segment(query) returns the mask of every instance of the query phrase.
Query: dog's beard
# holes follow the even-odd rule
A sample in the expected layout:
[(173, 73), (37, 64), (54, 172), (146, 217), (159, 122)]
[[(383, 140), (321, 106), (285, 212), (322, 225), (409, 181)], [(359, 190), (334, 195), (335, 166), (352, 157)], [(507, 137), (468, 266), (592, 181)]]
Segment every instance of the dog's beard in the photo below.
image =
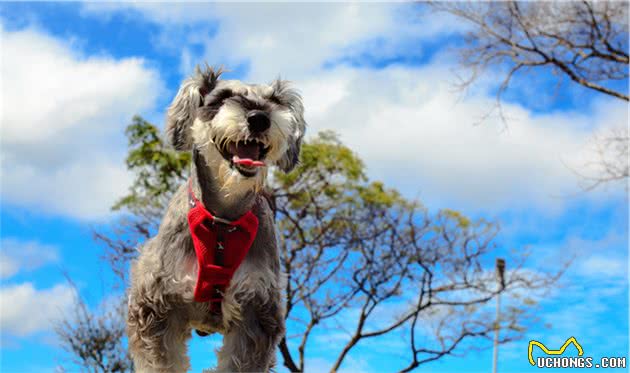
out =
[(259, 167), (254, 174), (245, 175), (231, 162), (226, 159), (212, 142), (200, 150), (204, 156), (206, 163), (215, 179), (220, 190), (225, 197), (236, 197), (241, 196), (250, 191), (259, 192), (263, 187), (266, 181), (267, 167)]

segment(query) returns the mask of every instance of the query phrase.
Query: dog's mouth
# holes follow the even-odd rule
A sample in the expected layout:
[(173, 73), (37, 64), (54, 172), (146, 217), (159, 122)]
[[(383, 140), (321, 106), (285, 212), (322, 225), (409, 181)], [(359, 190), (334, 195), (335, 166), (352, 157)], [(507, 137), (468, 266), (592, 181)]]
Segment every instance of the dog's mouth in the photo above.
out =
[(254, 139), (249, 139), (242, 141), (230, 141), (225, 143), (221, 146), (217, 145), (219, 151), (225, 160), (229, 163), (231, 167), (235, 169), (244, 176), (249, 177), (255, 176), (258, 172), (258, 168), (266, 166), (264, 159), (269, 150), (269, 146), (258, 140)]

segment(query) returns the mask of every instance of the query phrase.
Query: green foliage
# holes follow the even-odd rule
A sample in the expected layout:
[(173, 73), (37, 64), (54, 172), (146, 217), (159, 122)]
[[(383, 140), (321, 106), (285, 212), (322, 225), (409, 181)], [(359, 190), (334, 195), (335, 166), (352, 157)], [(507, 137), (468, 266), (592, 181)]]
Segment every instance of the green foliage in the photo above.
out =
[(275, 187), (290, 193), (291, 207), (295, 209), (303, 207), (315, 197), (324, 198), (337, 202), (352, 202), (356, 204), (390, 207), (397, 203), (402, 203), (403, 199), (398, 192), (392, 189), (387, 189), (382, 182), (368, 182), (363, 161), (350, 149), (341, 143), (335, 133), (329, 131), (319, 132), (315, 138), (303, 144), (301, 154), (300, 163), (289, 175), (278, 171), (274, 172)]
[[(275, 198), (278, 211), (277, 221), (284, 243), (289, 250), (298, 248), (305, 261), (309, 260), (309, 250), (329, 245), (333, 247), (342, 242), (346, 243), (346, 249), (354, 250), (360, 237), (370, 235), (370, 231), (379, 227), (370, 227), (365, 222), (414, 205), (405, 200), (396, 190), (386, 188), (382, 182), (370, 182), (366, 176), (364, 162), (350, 149), (341, 143), (334, 132), (321, 132), (314, 138), (303, 144), (299, 165), (290, 174), (285, 174), (278, 170), (274, 174), (274, 182), (270, 187)], [(294, 266), (299, 266), (300, 260), (293, 257), (292, 261)]]
[(126, 128), (126, 133), (130, 150), (126, 162), (128, 169), (134, 173), (136, 177), (128, 195), (121, 198), (111, 209), (116, 210), (126, 208), (133, 212), (137, 212), (148, 207), (161, 208), (164, 202), (162, 197), (170, 195), (185, 178), (191, 158), (189, 152), (177, 152), (165, 143), (161, 137), (157, 127), (138, 116), (134, 116), (132, 123)]
[(459, 212), (454, 210), (448, 209), (442, 209), (441, 212), (444, 216), (456, 222), (459, 227), (462, 228), (466, 228), (470, 227), (471, 223), (470, 219), (466, 217)]
[(276, 191), (290, 195), (289, 201), (291, 209), (304, 209), (312, 200), (321, 198), (336, 199), (344, 198), (344, 192), (360, 181), (365, 179), (362, 162), (346, 147), (341, 144), (332, 132), (321, 133), (314, 139), (303, 144), (299, 165), (290, 174), (285, 174), (278, 170), (274, 174), (275, 185), (273, 186)]
[(386, 189), (383, 183), (379, 181), (375, 181), (365, 186), (358, 187), (359, 194), (362, 202), (371, 205), (386, 207), (391, 207), (398, 203), (403, 203), (404, 199), (400, 196), (399, 192), (393, 189)]

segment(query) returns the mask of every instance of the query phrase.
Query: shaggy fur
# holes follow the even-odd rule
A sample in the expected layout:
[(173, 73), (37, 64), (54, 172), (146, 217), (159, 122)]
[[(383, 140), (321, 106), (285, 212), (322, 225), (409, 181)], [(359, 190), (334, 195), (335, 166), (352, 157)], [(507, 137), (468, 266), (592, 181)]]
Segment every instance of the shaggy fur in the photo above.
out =
[[(219, 80), (220, 72), (207, 68), (184, 81), (168, 111), (166, 130), (168, 139), (177, 150), (193, 152), (192, 176), (194, 193), (214, 215), (233, 221), (252, 208), (259, 220), (259, 231), (246, 257), (236, 272), (224, 297), (220, 314), (211, 313), (208, 304), (195, 302), (192, 295), (196, 284), (197, 263), (191, 236), (188, 229), (187, 216), (189, 208), (186, 185), (181, 186), (170, 203), (157, 234), (142, 247), (140, 257), (132, 263), (127, 330), (130, 349), (137, 372), (184, 372), (190, 368), (186, 344), (193, 329), (208, 333), (218, 332), (224, 335), (223, 347), (217, 351), (218, 361), (217, 371), (268, 371), (274, 364), (275, 349), (284, 332), (284, 315), (279, 257), (271, 210), (266, 200), (260, 196), (267, 172), (266, 168), (243, 168), (230, 162), (229, 145), (254, 138), (265, 146), (264, 160), (267, 165), (276, 165), (287, 173), (296, 165), (305, 128), (301, 98), (285, 81), (278, 80), (269, 85), (250, 85), (237, 81)], [(270, 120), (270, 128), (255, 134), (248, 125), (248, 115), (254, 111), (264, 112)]]

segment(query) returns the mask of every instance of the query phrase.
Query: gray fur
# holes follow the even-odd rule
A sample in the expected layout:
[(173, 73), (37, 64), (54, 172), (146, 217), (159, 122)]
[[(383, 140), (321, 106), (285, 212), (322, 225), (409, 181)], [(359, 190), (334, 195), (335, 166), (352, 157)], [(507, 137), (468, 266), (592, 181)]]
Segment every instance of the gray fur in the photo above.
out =
[(302, 139), (305, 133), (306, 125), (303, 115), (304, 110), (301, 98), (297, 92), (290, 88), (289, 82), (278, 79), (272, 84), (273, 92), (273, 97), (278, 100), (281, 104), (285, 105), (290, 108), (293, 112), (298, 113), (295, 117), (294, 129), (291, 140), (289, 142), (289, 146), (285, 154), (279, 161), (278, 166), (285, 172), (290, 172), (298, 163)]
[[(275, 349), (285, 331), (282, 292), (283, 286), (272, 212), (267, 202), (259, 193), (267, 170), (262, 168), (255, 177), (247, 178), (230, 169), (215, 147), (225, 133), (247, 136), (247, 125), (238, 120), (246, 111), (237, 102), (246, 99), (264, 106), (276, 119), (277, 129), (261, 137), (270, 144), (269, 159), (264, 160), (287, 170), (295, 165), (305, 127), (301, 101), (298, 94), (286, 87), (286, 82), (277, 82), (270, 86), (247, 85), (237, 81), (218, 81), (218, 74), (208, 69), (184, 81), (168, 112), (167, 133), (176, 149), (193, 151), (192, 181), (195, 193), (209, 210), (218, 216), (233, 220), (252, 209), (260, 221), (257, 235), (245, 259), (236, 272), (225, 294), (220, 315), (211, 313), (207, 303), (198, 303), (192, 298), (196, 281), (197, 261), (187, 222), (188, 202), (186, 184), (180, 187), (170, 202), (157, 234), (142, 247), (139, 258), (132, 263), (129, 297), (128, 327), (129, 345), (137, 372), (184, 372), (191, 368), (185, 347), (193, 329), (209, 333), (217, 332), (224, 335), (223, 347), (217, 351), (218, 363), (215, 371), (269, 371), (275, 362)], [(213, 97), (213, 91), (230, 90), (239, 97), (237, 101), (225, 97)], [(228, 117), (231, 123), (227, 131), (219, 121)], [(196, 133), (190, 129), (194, 123)], [(200, 141), (201, 137), (213, 141)], [(211, 109), (215, 115), (207, 115)]]
[(216, 72), (212, 69), (208, 68), (203, 73), (198, 66), (194, 75), (183, 82), (173, 102), (168, 109), (166, 128), (167, 137), (176, 150), (190, 150), (192, 143), (189, 129), (196, 114), (198, 108), (202, 106), (204, 97), (214, 89), (222, 72), (219, 68)]

